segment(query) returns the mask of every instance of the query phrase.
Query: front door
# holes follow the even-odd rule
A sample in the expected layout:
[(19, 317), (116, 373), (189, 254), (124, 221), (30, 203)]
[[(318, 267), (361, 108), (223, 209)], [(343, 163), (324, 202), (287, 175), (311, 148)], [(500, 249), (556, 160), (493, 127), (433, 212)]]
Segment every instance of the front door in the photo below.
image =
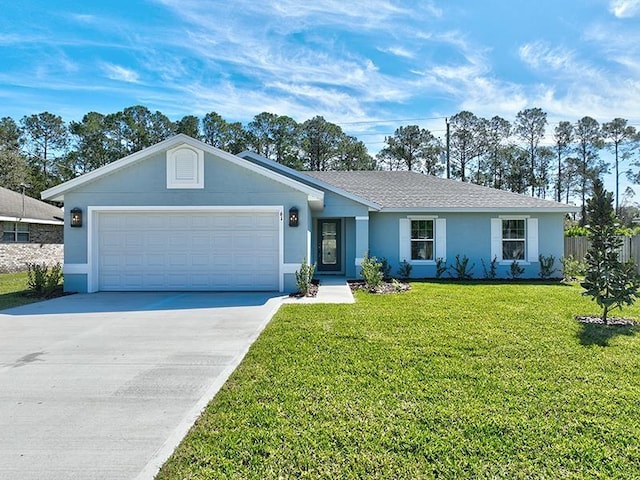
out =
[(318, 219), (317, 269), (321, 272), (335, 272), (341, 270), (341, 236), (340, 234), (341, 220), (337, 219)]

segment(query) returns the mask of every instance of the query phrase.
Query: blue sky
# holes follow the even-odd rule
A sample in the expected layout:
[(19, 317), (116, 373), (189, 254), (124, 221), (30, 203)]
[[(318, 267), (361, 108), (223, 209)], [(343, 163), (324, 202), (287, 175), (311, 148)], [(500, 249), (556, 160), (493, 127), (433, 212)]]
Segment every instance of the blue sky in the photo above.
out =
[(445, 117), (466, 109), (486, 118), (498, 114), (512, 121), (519, 110), (539, 106), (549, 114), (548, 138), (558, 120), (574, 121), (587, 114), (604, 123), (619, 115), (640, 128), (640, 0), (431, 0), (414, 1), (370, 0), (359, 2), (344, 0), (144, 0), (76, 1), (25, 0), (3, 3), (0, 23), (0, 116), (20, 117), (48, 110), (68, 120), (79, 120), (88, 111), (111, 113), (139, 103), (173, 118), (216, 111), (228, 120), (247, 122), (264, 110), (303, 121), (319, 114), (365, 142), (373, 154), (382, 147), (383, 138), (401, 125), (418, 124), (442, 136)]

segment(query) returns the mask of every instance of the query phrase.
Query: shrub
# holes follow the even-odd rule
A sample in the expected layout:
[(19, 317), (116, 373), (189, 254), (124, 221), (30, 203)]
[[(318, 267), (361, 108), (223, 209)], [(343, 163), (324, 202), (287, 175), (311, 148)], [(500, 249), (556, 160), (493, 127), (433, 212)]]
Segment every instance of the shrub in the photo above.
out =
[(410, 278), (412, 270), (412, 265), (404, 259), (400, 264), (398, 269), (398, 273), (399, 277), (403, 279), (407, 279)]
[(436, 279), (440, 279), (447, 269), (446, 262), (443, 258), (437, 258), (436, 261)]
[(457, 279), (462, 280), (472, 279), (473, 275), (471, 273), (476, 264), (472, 264), (469, 268), (469, 258), (465, 255), (461, 256), (456, 254), (455, 260), (455, 264), (449, 268), (451, 271), (450, 276)]
[(583, 276), (584, 275), (586, 266), (584, 262), (574, 258), (573, 256), (569, 255), (569, 256), (561, 258), (561, 262), (563, 267), (563, 273), (565, 280), (571, 281)]
[(364, 257), (361, 264), (362, 274), (365, 283), (365, 287), (371, 291), (374, 291), (381, 286), (383, 280), (382, 263), (375, 257), (369, 257), (368, 252)]
[(483, 259), (481, 259), (482, 266), (485, 280), (486, 279), (492, 280), (497, 277), (497, 256), (494, 256), (494, 257), (489, 264), (489, 268), (487, 269)]
[(588, 235), (588, 231), (585, 227), (574, 225), (575, 226), (568, 227), (565, 231), (564, 233), (566, 237), (584, 237)]
[(61, 264), (57, 263), (50, 267), (43, 263), (28, 263), (27, 282), (28, 288), (32, 294), (38, 297), (48, 298), (60, 290), (60, 284), (63, 277)]
[(546, 257), (542, 255), (539, 255), (539, 266), (540, 270), (539, 274), (540, 278), (545, 279), (551, 278), (553, 274), (558, 270), (554, 268), (555, 262), (555, 257), (552, 255)]
[(513, 280), (520, 278), (520, 277), (524, 272), (525, 271), (524, 267), (521, 267), (518, 262), (514, 260), (511, 264), (510, 267), (510, 275)]
[(381, 265), (381, 271), (383, 275), (383, 279), (389, 279), (391, 276), (391, 267), (385, 257), (382, 257), (379, 261)]
[(299, 270), (295, 271), (295, 276), (298, 289), (300, 294), (304, 296), (308, 295), (312, 281), (312, 279), (315, 269), (315, 264), (308, 265), (306, 257), (304, 257)]

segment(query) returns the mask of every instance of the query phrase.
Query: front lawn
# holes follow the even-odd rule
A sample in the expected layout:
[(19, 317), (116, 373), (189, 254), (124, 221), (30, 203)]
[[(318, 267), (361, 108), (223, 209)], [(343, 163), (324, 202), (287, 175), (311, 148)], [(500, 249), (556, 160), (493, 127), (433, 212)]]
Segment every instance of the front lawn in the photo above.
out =
[[(288, 305), (282, 307), (238, 368), (161, 471), (158, 479), (271, 478), (640, 478), (640, 328), (619, 328), (577, 324), (574, 314), (598, 314), (597, 306), (580, 295), (580, 287), (560, 285), (415, 283), (411, 292), (393, 295), (358, 294), (354, 305)], [(622, 311), (626, 317), (640, 319), (640, 305)]]
[(32, 296), (25, 295), (27, 290), (27, 272), (19, 272), (17, 273), (10, 273), (0, 274), (0, 310), (14, 307), (38, 301), (39, 299)]

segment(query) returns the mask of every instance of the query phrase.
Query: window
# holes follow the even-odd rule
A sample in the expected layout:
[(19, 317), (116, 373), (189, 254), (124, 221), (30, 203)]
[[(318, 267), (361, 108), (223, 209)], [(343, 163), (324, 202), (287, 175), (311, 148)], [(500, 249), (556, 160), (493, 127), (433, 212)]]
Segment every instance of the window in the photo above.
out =
[(434, 260), (434, 220), (411, 220), (411, 260)]
[(502, 219), (502, 260), (524, 260), (525, 258), (526, 237), (525, 230), (525, 219)]
[(538, 262), (539, 245), (538, 238), (538, 219), (525, 216), (504, 216), (497, 218), (491, 218), (491, 258), (496, 258), (504, 264), (509, 264), (514, 261), (531, 263)]
[(22, 243), (29, 243), (29, 224), (16, 222), (3, 222), (3, 242), (10, 243), (8, 242), (15, 243), (17, 242)]
[(447, 238), (446, 219), (433, 216), (425, 216), (417, 215), (399, 219), (399, 262), (406, 261), (419, 265), (430, 265), (435, 263), (436, 259), (441, 258), (446, 261), (446, 253)]

